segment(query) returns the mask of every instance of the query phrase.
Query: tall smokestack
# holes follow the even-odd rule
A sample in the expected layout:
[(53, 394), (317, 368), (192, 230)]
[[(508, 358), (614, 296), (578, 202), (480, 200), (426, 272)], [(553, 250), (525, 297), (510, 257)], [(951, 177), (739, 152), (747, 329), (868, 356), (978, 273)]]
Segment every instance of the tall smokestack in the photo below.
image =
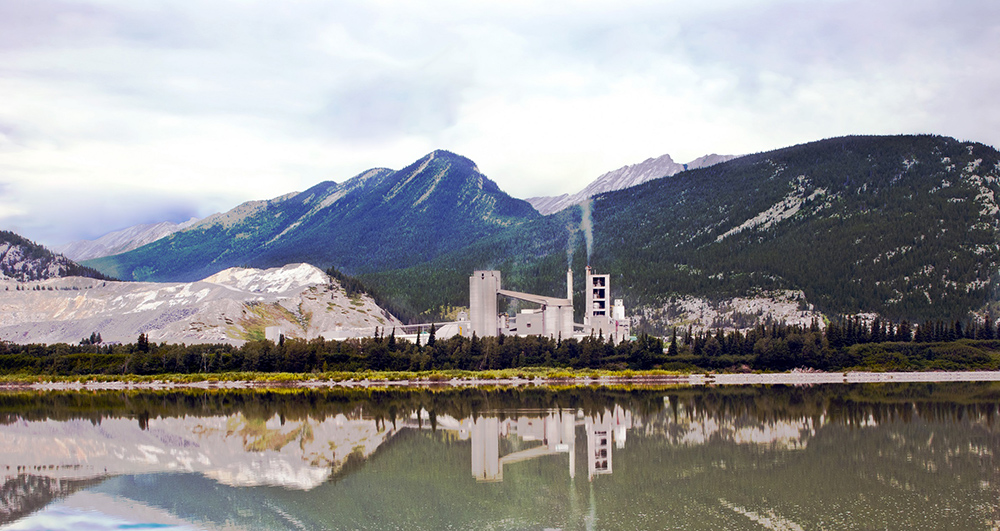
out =
[(572, 269), (568, 267), (567, 272), (567, 298), (572, 305), (573, 297), (573, 278)]

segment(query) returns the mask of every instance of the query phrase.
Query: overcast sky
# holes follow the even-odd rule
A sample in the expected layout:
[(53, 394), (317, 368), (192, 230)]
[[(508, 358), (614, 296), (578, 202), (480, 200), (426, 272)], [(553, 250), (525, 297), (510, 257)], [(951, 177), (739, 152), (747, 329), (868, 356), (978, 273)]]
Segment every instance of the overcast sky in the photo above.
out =
[(341, 181), (372, 167), (400, 168), (435, 149), (447, 149), (473, 159), (483, 172), (516, 198), (578, 191), (603, 172), (667, 153), (681, 163), (709, 153), (745, 154), (846, 134), (936, 133), (1000, 146), (1000, 3), (995, 0), (799, 0), (517, 1), (409, 1), (97, 0), (0, 0), (0, 227), (49, 245), (98, 236), (133, 224), (205, 216), (248, 200), (274, 197), (327, 180)]

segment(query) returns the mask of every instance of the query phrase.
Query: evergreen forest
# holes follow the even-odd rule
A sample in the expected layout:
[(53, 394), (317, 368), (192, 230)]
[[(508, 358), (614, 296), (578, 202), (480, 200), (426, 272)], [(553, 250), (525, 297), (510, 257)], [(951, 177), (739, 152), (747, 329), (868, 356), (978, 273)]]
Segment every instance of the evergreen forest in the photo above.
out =
[(566, 369), (714, 371), (863, 370), (1000, 370), (1000, 335), (990, 320), (963, 322), (930, 321), (912, 326), (906, 321), (896, 324), (876, 319), (869, 323), (851, 317), (836, 320), (822, 330), (816, 322), (808, 327), (773, 325), (742, 331), (698, 332), (674, 329), (667, 340), (647, 335), (616, 344), (600, 336), (564, 340), (533, 336), (465, 337), (436, 338), (433, 324), (417, 343), (395, 338), (395, 331), (378, 330), (375, 336), (337, 341), (320, 338), (309, 340), (281, 338), (280, 342), (252, 341), (238, 347), (224, 344), (212, 345), (154, 344), (142, 333), (134, 344), (95, 344), (96, 335), (81, 341), (79, 345), (56, 344), (51, 345), (0, 343), (0, 375), (34, 376), (213, 374), (232, 372), (265, 373), (318, 373), (380, 371), (485, 371), (539, 367)]

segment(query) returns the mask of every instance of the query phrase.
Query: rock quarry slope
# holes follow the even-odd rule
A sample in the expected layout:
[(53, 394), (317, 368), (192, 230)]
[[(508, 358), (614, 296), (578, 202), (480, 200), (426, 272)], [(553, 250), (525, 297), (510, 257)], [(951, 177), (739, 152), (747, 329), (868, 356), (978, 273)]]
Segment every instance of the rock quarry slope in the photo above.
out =
[(379, 307), (366, 295), (350, 297), (339, 284), (319, 269), (307, 264), (293, 264), (266, 270), (242, 268), (227, 269), (200, 281), (187, 283), (148, 283), (103, 281), (80, 277), (68, 277), (29, 282), (0, 279), (0, 339), (17, 343), (76, 343), (97, 331), (105, 342), (132, 343), (144, 332), (151, 342), (186, 343), (241, 343), (254, 339), (263, 339), (266, 327), (278, 326), (286, 337), (314, 338), (323, 335), (328, 338), (344, 335), (347, 329), (370, 329), (401, 324), (398, 320)]

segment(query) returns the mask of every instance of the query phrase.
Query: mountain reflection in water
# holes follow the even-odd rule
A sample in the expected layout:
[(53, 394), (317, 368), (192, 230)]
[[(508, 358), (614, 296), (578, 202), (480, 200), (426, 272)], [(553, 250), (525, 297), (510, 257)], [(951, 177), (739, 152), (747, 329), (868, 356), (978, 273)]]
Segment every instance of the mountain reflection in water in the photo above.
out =
[(1000, 483), (996, 459), (1000, 438), (996, 424), (1000, 394), (997, 384), (960, 383), (649, 389), (506, 389), (256, 392), (0, 393), (0, 522), (7, 529), (112, 529), (148, 526), (176, 529), (427, 529), (452, 528), (655, 529), (817, 529), (821, 528), (990, 529), (1000, 525)]

